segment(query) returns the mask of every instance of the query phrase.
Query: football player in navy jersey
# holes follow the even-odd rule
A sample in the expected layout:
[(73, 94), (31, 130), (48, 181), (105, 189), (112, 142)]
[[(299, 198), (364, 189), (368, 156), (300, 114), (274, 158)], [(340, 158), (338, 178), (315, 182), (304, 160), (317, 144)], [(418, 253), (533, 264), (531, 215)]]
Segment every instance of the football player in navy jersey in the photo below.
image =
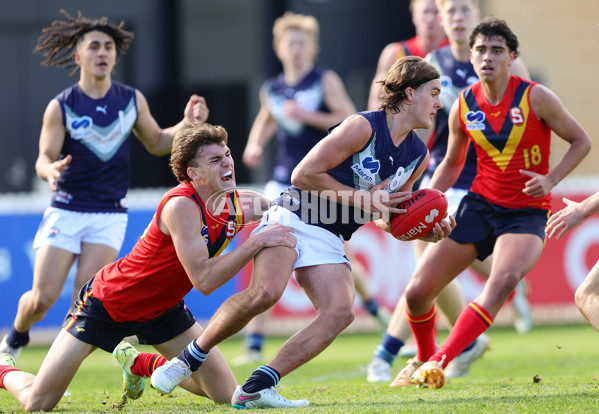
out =
[[(279, 196), (282, 191), (291, 185), (291, 172), (304, 157), (325, 135), (329, 127), (338, 123), (356, 111), (338, 74), (315, 64), (319, 47), (319, 23), (313, 16), (287, 12), (275, 20), (273, 27), (273, 44), (275, 52), (283, 67), (281, 73), (265, 82), (260, 91), (260, 110), (253, 123), (243, 157), (244, 163), (251, 168), (257, 168), (263, 165), (263, 149), (274, 137), (276, 141), (276, 158), (271, 177), (265, 187), (265, 196), (271, 200)], [(266, 324), (269, 312), (265, 312), (250, 322), (247, 327), (244, 354), (232, 362), (239, 364), (262, 362), (263, 358), (262, 351)], [(387, 310), (379, 306), (368, 290), (365, 277), (366, 269), (356, 260), (352, 260), (348, 242), (345, 250), (352, 263), (352, 272), (357, 292), (369, 313), (374, 316), (386, 327), (390, 316)]]
[[(164, 393), (170, 393), (180, 382), (199, 369), (210, 350), (222, 341), (241, 330), (252, 318), (273, 306), (281, 296), (292, 272), (317, 312), (314, 319), (285, 343), (270, 362), (257, 368), (242, 386), (237, 387), (232, 399), (232, 405), (238, 408), (294, 407), (309, 405), (308, 400), (288, 400), (277, 393), (274, 388), (281, 378), (309, 361), (329, 346), (333, 341), (354, 319), (354, 286), (343, 243), (362, 225), (378, 217), (377, 224), (388, 232), (388, 213), (406, 213), (395, 205), (411, 198), (412, 185), (425, 169), (429, 158), (428, 149), (412, 129), (430, 128), (436, 111), (441, 108), (439, 72), (422, 58), (411, 56), (397, 61), (381, 85), (383, 89), (383, 102), (379, 111), (362, 112), (349, 116), (316, 145), (292, 172), (292, 185), (272, 202), (255, 231), (275, 223), (285, 224), (293, 229), (297, 242), (296, 248), (276, 247), (263, 249), (255, 256), (251, 283), (247, 289), (228, 298), (215, 313), (200, 336), (177, 357), (170, 360), (152, 373), (152, 386)], [(432, 232), (423, 238), (428, 241), (436, 242), (448, 236), (456, 224), (452, 216), (448, 221), (437, 222)]]
[(187, 101), (182, 122), (167, 129), (161, 129), (151, 114), (146, 98), (140, 91), (111, 79), (119, 57), (127, 52), (134, 34), (124, 29), (124, 22), (117, 26), (104, 18), (92, 19), (80, 15), (74, 17), (63, 11), (65, 19), (54, 21), (50, 27), (45, 28), (34, 51), (47, 57), (43, 65), (60, 67), (80, 72), (79, 81), (58, 94), (48, 105), (44, 115), (39, 144), (39, 155), (35, 165), (37, 175), (52, 188), (51, 205), (45, 212), (34, 241), (36, 251), (32, 289), (21, 296), (13, 325), (0, 344), (0, 353), (11, 353), (16, 359), (21, 348), (29, 343), (29, 329), (43, 318), (60, 294), (72, 264), (78, 259), (73, 295), (75, 299), (81, 286), (103, 266), (115, 260), (124, 240), (127, 222), (127, 207), (126, 196), (129, 185), (129, 149), (132, 132), (151, 154), (160, 155), (169, 154), (174, 134), (188, 121), (207, 119), (208, 111), (204, 98), (194, 95)]

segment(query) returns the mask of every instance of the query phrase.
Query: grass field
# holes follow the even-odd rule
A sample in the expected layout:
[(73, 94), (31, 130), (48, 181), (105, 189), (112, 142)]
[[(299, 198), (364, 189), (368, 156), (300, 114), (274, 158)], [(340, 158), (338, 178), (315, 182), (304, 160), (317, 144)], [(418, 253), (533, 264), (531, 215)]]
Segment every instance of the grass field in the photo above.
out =
[[(365, 381), (366, 366), (380, 338), (380, 334), (343, 334), (321, 355), (283, 379), (281, 394), (289, 398), (307, 398), (312, 405), (305, 408), (291, 409), (292, 412), (315, 413), (511, 413), (515, 412), (536, 413), (574, 413), (599, 411), (599, 334), (587, 325), (553, 327), (536, 327), (528, 335), (519, 335), (511, 328), (492, 328), (488, 333), (491, 339), (491, 350), (473, 366), (468, 377), (449, 380), (442, 389), (390, 388), (387, 383), (370, 384)], [(134, 413), (194, 413), (198, 412), (229, 413), (238, 411), (228, 406), (219, 406), (179, 389), (169, 396), (162, 396), (148, 386), (142, 399), (121, 404), (121, 382), (120, 369), (110, 354), (98, 350), (85, 361), (69, 390), (73, 396), (63, 398), (54, 411), (62, 413), (106, 413), (111, 412)], [(17, 367), (35, 373), (48, 348), (26, 348), (19, 359)], [(219, 346), (230, 361), (241, 353), (242, 340), (234, 337)], [(18, 404), (5, 390), (0, 390), (0, 413), (20, 412)], [(239, 382), (244, 382), (256, 365), (232, 367)], [(268, 338), (266, 345), (266, 355), (273, 355), (285, 338)], [(398, 358), (394, 365), (394, 374), (403, 367), (404, 359)], [(150, 347), (138, 347), (150, 351)], [(270, 410), (283, 412), (288, 410)]]

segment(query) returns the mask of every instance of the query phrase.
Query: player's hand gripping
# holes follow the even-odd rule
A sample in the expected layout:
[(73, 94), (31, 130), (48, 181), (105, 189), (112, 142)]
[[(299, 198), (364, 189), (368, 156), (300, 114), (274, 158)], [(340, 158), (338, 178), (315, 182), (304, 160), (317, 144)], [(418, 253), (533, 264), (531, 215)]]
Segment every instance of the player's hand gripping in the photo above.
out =
[(393, 192), (392, 193), (388, 192), (386, 188), (389, 183), (389, 178), (370, 188), (366, 196), (362, 198), (361, 208), (367, 213), (372, 214), (374, 220), (381, 218), (388, 223), (391, 215), (392, 214), (403, 214), (407, 212), (407, 210), (398, 208), (397, 205), (411, 199), (412, 193), (407, 191)]
[(424, 241), (429, 242), (435, 243), (449, 236), (449, 235), (455, 227), (456, 223), (455, 219), (452, 215), (448, 215), (446, 219), (448, 220), (444, 219), (439, 222), (435, 224), (431, 232), (425, 236), (419, 239)]
[(277, 223), (271, 223), (256, 233), (254, 233), (251, 237), (255, 239), (262, 248), (269, 247), (283, 246), (291, 248), (296, 248), (297, 240), (293, 234), (293, 228)]

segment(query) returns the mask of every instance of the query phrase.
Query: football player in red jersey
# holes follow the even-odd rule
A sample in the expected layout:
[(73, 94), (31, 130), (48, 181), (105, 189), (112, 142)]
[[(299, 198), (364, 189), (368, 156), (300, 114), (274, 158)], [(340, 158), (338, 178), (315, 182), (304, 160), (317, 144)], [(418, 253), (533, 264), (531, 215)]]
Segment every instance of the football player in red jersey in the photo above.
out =
[[(566, 109), (557, 96), (546, 87), (510, 74), (509, 69), (518, 55), (518, 39), (504, 21), (489, 17), (475, 27), (469, 39), (472, 63), (480, 81), (461, 92), (449, 115), (450, 136), (447, 154), (433, 175), (431, 187), (444, 191), (451, 187), (463, 167), (469, 142), (474, 142), (477, 152), (478, 171), (468, 195), (463, 199), (456, 214), (457, 226), (450, 236), (433, 246), (419, 263), (406, 289), (408, 319), (419, 348), (419, 359), (423, 364), (412, 374), (411, 381), (420, 386), (436, 388), (443, 386), (445, 366), (488, 328), (516, 285), (536, 263), (544, 247), (545, 227), (549, 214), (550, 190), (576, 167), (589, 151), (591, 146), (590, 138), (583, 128)], [(433, 300), (440, 290), (477, 258), (482, 260), (490, 254), (494, 256), (490, 275), (481, 294), (467, 306), (458, 319), (445, 343), (437, 350), (435, 334), (435, 308)], [(553, 169), (549, 170), (549, 151), (552, 131), (569, 144), (569, 148)]]
[[(202, 329), (183, 302), (183, 297), (194, 287), (206, 296), (228, 281), (264, 247), (294, 248), (297, 242), (289, 227), (278, 224), (268, 226), (250, 236), (248, 240), (228, 254), (220, 256), (223, 250), (245, 223), (260, 218), (269, 203), (265, 198), (251, 191), (236, 191), (234, 165), (227, 143), (227, 133), (224, 128), (200, 122), (189, 122), (175, 135), (171, 157), (171, 167), (181, 184), (165, 193), (147, 229), (128, 255), (100, 270), (81, 290), (73, 312), (66, 320), (36, 376), (14, 368), (14, 358), (9, 354), (0, 354), (0, 388), (8, 389), (26, 411), (47, 411), (56, 406), (84, 359), (97, 348), (114, 353), (123, 369), (125, 396), (138, 399), (143, 391), (144, 380), (161, 361), (178, 355), (186, 345), (200, 335)], [(181, 385), (195, 394), (207, 397), (217, 403), (229, 403), (237, 384), (236, 380), (220, 351), (214, 348), (202, 369), (190, 375), (191, 381)], [(160, 354), (139, 353), (122, 339), (135, 334), (141, 343), (153, 345)]]

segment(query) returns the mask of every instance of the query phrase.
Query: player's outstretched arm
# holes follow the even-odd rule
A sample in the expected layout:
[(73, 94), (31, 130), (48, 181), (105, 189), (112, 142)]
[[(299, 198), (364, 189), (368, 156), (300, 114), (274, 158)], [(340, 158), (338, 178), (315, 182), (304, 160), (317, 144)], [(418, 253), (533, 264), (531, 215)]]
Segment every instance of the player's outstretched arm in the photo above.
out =
[(175, 197), (166, 203), (160, 216), (159, 227), (166, 234), (171, 236), (179, 259), (195, 288), (206, 296), (228, 281), (244, 267), (261, 249), (266, 247), (283, 246), (294, 248), (296, 244), (296, 240), (292, 233), (292, 229), (278, 224), (269, 226), (263, 230), (252, 235), (248, 240), (228, 254), (211, 258), (202, 235), (202, 224), (201, 215), (196, 204), (191, 200), (185, 197)]
[(373, 195), (379, 196), (382, 194), (375, 194), (376, 190), (382, 190), (387, 183), (380, 183), (369, 191), (358, 190), (340, 183), (327, 172), (343, 162), (347, 158), (362, 149), (372, 134), (372, 128), (369, 121), (361, 115), (352, 115), (337, 127), (326, 137), (314, 146), (294, 170), (291, 178), (292, 184), (306, 191), (321, 191), (332, 190), (336, 195), (338, 202), (357, 207), (368, 213), (378, 212), (375, 202), (380, 202), (388, 206), (404, 201), (404, 194), (395, 193), (387, 194), (387, 198), (383, 200), (382, 198), (374, 199)]
[(208, 107), (204, 98), (194, 94), (189, 98), (184, 111), (184, 116), (182, 120), (174, 126), (164, 129), (161, 128), (151, 114), (148, 103), (144, 95), (137, 89), (136, 94), (138, 117), (133, 129), (134, 134), (151, 154), (159, 156), (168, 154), (171, 149), (173, 139), (175, 135), (183, 126), (187, 122), (193, 122), (195, 121), (206, 122), (209, 112)]
[(576, 227), (589, 217), (599, 212), (599, 192), (598, 192), (579, 203), (568, 199), (564, 197), (563, 200), (566, 203), (566, 207), (551, 216), (548, 221), (545, 231), (548, 237), (551, 238), (559, 239), (568, 231)]

